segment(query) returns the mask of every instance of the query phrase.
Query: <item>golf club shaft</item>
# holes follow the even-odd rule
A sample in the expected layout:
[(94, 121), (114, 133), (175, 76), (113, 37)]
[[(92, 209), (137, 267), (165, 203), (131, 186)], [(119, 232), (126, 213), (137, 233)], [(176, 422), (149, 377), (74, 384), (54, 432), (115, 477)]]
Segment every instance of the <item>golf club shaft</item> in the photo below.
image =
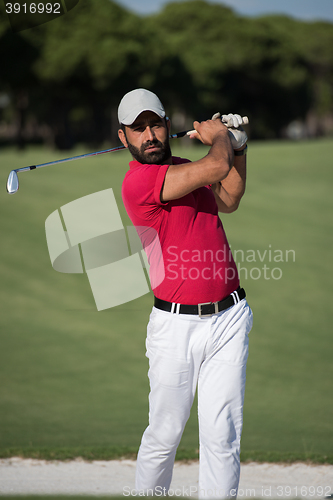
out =
[[(53, 161), (41, 164), (24, 167), (15, 170), (17, 173), (35, 169), (46, 166), (58, 164), (66, 162), (80, 159), (88, 157), (107, 153), (115, 151), (120, 150), (126, 149), (125, 146), (120, 146), (113, 148), (80, 155), (63, 159)], [(172, 138), (178, 138), (182, 137), (186, 135), (187, 131), (183, 131), (169, 136)]]
[[(45, 163), (36, 165), (33, 165), (16, 169), (15, 170), (16, 173), (32, 170), (38, 168), (62, 163), (66, 162), (80, 159), (88, 157), (107, 153), (119, 150), (126, 149), (125, 146), (120, 146), (114, 148), (108, 149), (76, 156)], [(187, 131), (189, 130), (173, 134), (168, 137), (172, 139), (184, 137), (187, 133), (189, 135), (196, 130)], [(248, 124), (248, 118), (243, 116), (244, 124)]]
[(91, 153), (84, 154), (59, 160), (57, 160), (41, 164), (24, 167), (15, 170), (17, 173), (38, 168), (61, 163), (67, 162), (69, 161), (81, 159), (87, 157), (97, 155), (114, 151), (119, 150), (125, 149), (125, 146), (120, 146), (115, 148), (114, 148)]
[[(41, 164), (28, 166), (12, 170), (9, 175), (6, 186), (7, 192), (10, 194), (15, 194), (19, 188), (19, 184), (18, 173), (21, 172), (32, 170), (42, 167), (53, 165), (84, 158), (98, 155), (112, 152), (114, 151), (126, 149), (125, 146), (120, 146), (113, 148), (85, 154), (67, 158), (53, 161)], [(173, 134), (168, 137), (172, 139), (184, 137), (185, 135), (189, 135), (195, 132), (195, 130), (190, 131), (184, 131)], [(243, 116), (243, 123), (246, 124), (248, 123), (248, 118)]]
[[(113, 148), (85, 154), (67, 158), (53, 161), (41, 164), (28, 166), (12, 170), (9, 175), (6, 186), (7, 192), (10, 194), (15, 194), (19, 188), (19, 184), (18, 173), (26, 171), (33, 170), (38, 168), (62, 163), (74, 160), (76, 160), (88, 157), (125, 149), (125, 146), (120, 146)], [(183, 131), (169, 136), (171, 138), (178, 138), (182, 137), (186, 135), (187, 131)]]

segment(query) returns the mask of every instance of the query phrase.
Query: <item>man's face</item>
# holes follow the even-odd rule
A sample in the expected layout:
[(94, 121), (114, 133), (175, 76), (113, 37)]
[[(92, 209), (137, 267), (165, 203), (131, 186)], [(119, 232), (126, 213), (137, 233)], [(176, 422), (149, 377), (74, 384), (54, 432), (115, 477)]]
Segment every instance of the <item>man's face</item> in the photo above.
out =
[(118, 133), (120, 139), (123, 143), (130, 151), (134, 159), (143, 164), (166, 164), (171, 162), (171, 151), (169, 143), (169, 122), (166, 123), (165, 119), (160, 117), (154, 113), (149, 111), (145, 111), (139, 115), (133, 124), (125, 128), (126, 133), (120, 129)]

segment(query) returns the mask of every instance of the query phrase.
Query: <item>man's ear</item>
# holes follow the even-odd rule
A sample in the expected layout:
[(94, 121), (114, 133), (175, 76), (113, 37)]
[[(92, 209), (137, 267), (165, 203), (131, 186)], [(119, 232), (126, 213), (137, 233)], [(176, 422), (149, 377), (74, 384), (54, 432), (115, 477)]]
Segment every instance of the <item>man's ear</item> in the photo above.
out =
[(170, 135), (171, 123), (171, 122), (169, 118), (167, 116), (166, 118), (166, 123), (168, 132)]
[(128, 144), (126, 138), (126, 136), (123, 130), (121, 129), (119, 129), (118, 132), (118, 136), (123, 145), (127, 148), (128, 148)]

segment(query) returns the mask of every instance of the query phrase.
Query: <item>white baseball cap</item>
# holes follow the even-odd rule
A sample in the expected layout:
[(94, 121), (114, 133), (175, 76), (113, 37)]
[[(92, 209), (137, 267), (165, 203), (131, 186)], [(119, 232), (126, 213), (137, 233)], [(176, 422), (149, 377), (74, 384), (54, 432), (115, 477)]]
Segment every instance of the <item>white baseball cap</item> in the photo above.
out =
[(122, 99), (118, 108), (118, 117), (119, 123), (129, 126), (133, 124), (133, 123), (140, 114), (145, 111), (149, 111), (153, 112), (162, 118), (165, 118), (165, 111), (163, 106), (157, 95), (150, 91), (141, 88), (128, 92)]

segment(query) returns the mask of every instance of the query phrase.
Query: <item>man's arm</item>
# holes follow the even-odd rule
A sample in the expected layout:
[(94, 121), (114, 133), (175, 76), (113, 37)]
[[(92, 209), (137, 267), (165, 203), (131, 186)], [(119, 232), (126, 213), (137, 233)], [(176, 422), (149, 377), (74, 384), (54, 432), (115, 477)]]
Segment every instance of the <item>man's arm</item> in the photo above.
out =
[(200, 160), (194, 162), (178, 165), (170, 165), (167, 171), (163, 187), (161, 193), (161, 201), (164, 202), (182, 197), (196, 189), (208, 185), (218, 183), (227, 177), (233, 164), (234, 158), (233, 150), (229, 136), (227, 127), (219, 120), (210, 120), (203, 122), (194, 122), (194, 127), (196, 131), (193, 137), (198, 138), (203, 144), (211, 146), (210, 150), (206, 156)]
[(219, 212), (228, 213), (234, 212), (238, 207), (241, 199), (245, 191), (246, 179), (246, 155), (234, 157), (234, 164), (227, 176), (220, 182), (212, 184), (212, 187), (218, 207)]

